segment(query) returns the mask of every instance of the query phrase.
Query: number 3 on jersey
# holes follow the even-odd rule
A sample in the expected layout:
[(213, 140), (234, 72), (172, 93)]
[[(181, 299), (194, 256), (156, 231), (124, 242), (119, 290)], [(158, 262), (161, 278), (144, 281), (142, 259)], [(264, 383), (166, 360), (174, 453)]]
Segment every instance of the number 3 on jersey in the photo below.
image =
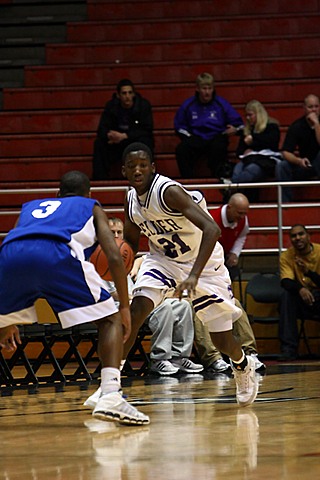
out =
[(51, 200), (49, 201), (45, 201), (40, 203), (39, 206), (45, 208), (41, 209), (37, 209), (33, 210), (32, 215), (34, 218), (38, 218), (38, 219), (47, 217), (54, 213), (59, 207), (61, 205), (61, 201), (55, 200)]

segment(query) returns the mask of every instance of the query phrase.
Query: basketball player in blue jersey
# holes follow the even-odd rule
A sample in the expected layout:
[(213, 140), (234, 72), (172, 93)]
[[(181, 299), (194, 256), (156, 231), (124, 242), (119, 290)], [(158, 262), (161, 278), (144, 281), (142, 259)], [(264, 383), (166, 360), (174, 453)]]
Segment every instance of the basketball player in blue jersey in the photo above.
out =
[[(128, 339), (131, 329), (131, 323), (126, 273), (121, 255), (108, 224), (108, 218), (99, 203), (90, 197), (90, 182), (86, 174), (76, 171), (66, 173), (62, 178), (58, 197), (31, 201), (23, 205), (16, 227), (8, 233), (2, 244), (0, 252), (0, 345), (9, 350), (14, 350), (20, 341), (16, 325), (33, 323), (37, 321), (34, 303), (39, 298), (45, 298), (56, 314), (63, 328), (67, 328), (91, 321), (96, 323), (98, 330), (98, 351), (101, 363), (101, 393), (92, 415), (99, 419), (133, 425), (144, 425), (149, 423), (149, 417), (140, 412), (123, 399), (121, 392), (119, 364), (123, 356), (123, 343)], [(109, 264), (119, 297), (119, 310), (115, 305), (114, 300), (105, 288), (102, 280), (89, 259), (90, 255), (97, 246), (98, 241), (108, 259)]]
[(132, 331), (124, 347), (125, 357), (132, 347), (139, 329), (152, 310), (164, 300), (165, 296), (175, 295), (181, 299), (185, 293), (191, 298), (194, 310), (202, 322), (207, 324), (214, 344), (222, 352), (230, 357), (236, 382), (236, 394), (238, 405), (245, 406), (250, 404), (255, 400), (258, 389), (258, 380), (255, 375), (254, 361), (250, 356), (246, 357), (240, 346), (232, 336), (232, 322), (240, 317), (241, 311), (235, 304), (229, 275), (224, 263), (224, 251), (218, 240), (220, 233), (219, 228), (207, 211), (205, 200), (200, 192), (188, 192), (177, 182), (156, 173), (150, 149), (141, 142), (129, 145), (124, 152), (123, 173), (132, 188), (128, 192), (125, 208), (125, 217), (124, 238), (137, 253), (141, 234), (147, 235), (149, 242), (149, 253), (143, 263), (133, 291), (131, 306)]

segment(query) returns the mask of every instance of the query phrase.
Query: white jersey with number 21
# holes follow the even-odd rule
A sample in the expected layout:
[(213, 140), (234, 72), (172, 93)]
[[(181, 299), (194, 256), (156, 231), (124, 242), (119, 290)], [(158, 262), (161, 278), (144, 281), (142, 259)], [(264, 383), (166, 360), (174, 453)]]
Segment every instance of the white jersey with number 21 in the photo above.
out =
[[(188, 262), (193, 261), (197, 257), (202, 237), (202, 231), (186, 218), (183, 214), (176, 210), (169, 208), (164, 201), (164, 193), (168, 187), (176, 185), (184, 189), (201, 208), (207, 212), (206, 202), (201, 192), (197, 191), (186, 191), (181, 184), (161, 175), (156, 174), (152, 183), (147, 193), (139, 197), (134, 189), (129, 190), (128, 195), (128, 212), (130, 220), (134, 223), (138, 225), (142, 233), (148, 237), (150, 253), (159, 253), (164, 255), (169, 259), (179, 262)], [(223, 249), (217, 241), (213, 254), (217, 263), (221, 263), (223, 256)]]

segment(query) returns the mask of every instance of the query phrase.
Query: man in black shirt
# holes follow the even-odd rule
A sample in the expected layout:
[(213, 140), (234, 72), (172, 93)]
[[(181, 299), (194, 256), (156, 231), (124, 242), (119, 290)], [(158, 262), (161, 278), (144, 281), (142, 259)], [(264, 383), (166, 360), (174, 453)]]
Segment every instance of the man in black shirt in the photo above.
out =
[(154, 146), (153, 133), (153, 122), (152, 109), (150, 103), (139, 94), (135, 90), (133, 83), (127, 79), (122, 79), (117, 86), (117, 92), (113, 94), (112, 99), (108, 101), (102, 114), (98, 127), (96, 139), (94, 143), (93, 164), (93, 180), (118, 179), (124, 179), (121, 172), (122, 160), (122, 154), (125, 148), (130, 144), (136, 142), (140, 142), (146, 144), (152, 151)]
[[(276, 176), (278, 181), (288, 181), (308, 180), (316, 177), (320, 177), (320, 127), (319, 118), (320, 110), (319, 99), (316, 95), (310, 94), (304, 99), (304, 107), (305, 115), (292, 123), (288, 130), (282, 149), (284, 160), (277, 165), (276, 170)], [(289, 186), (282, 189), (282, 200), (289, 203), (292, 199), (292, 190)]]

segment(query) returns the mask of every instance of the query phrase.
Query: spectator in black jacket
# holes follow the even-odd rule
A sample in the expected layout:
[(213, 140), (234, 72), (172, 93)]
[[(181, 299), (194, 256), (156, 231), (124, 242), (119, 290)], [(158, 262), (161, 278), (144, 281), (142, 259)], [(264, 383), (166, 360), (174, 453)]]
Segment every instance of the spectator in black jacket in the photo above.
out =
[(153, 122), (152, 109), (150, 103), (139, 94), (135, 90), (133, 83), (127, 79), (122, 79), (117, 85), (117, 91), (107, 103), (102, 114), (97, 131), (97, 137), (94, 143), (93, 164), (93, 180), (118, 179), (122, 179), (121, 166), (122, 153), (127, 146), (134, 142), (141, 142), (145, 144), (152, 150), (154, 145), (153, 134)]
[[(236, 154), (239, 160), (233, 171), (232, 178), (232, 183), (248, 183), (264, 181), (271, 176), (275, 176), (275, 166), (282, 158), (279, 152), (280, 130), (277, 120), (270, 118), (264, 106), (257, 100), (252, 100), (245, 106), (246, 118), (246, 124), (239, 142)], [(257, 200), (258, 192), (256, 189), (248, 189), (247, 195), (251, 201)]]
[[(319, 97), (310, 93), (304, 100), (304, 115), (296, 120), (290, 125), (282, 147), (284, 161), (277, 166), (277, 180), (286, 182), (299, 181), (304, 181), (320, 177), (320, 106)], [(293, 198), (292, 187), (282, 187), (282, 198), (283, 202), (290, 202)]]

